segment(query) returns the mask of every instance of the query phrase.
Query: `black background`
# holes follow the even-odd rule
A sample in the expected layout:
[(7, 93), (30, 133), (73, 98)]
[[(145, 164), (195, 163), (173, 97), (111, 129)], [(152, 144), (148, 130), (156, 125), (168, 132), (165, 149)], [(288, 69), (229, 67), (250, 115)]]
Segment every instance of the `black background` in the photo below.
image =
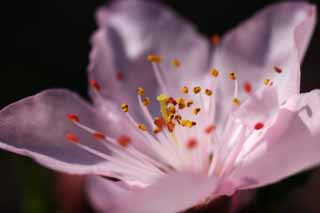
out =
[[(4, 55), (1, 61), (0, 108), (5, 106), (24, 97), (29, 96), (48, 88), (65, 87), (77, 92), (86, 97), (87, 84), (86, 73), (86, 67), (88, 63), (89, 37), (95, 28), (94, 15), (95, 8), (106, 2), (90, 0), (85, 1), (67, 0), (52, 0), (50, 1), (42, 1), (35, 5), (27, 1), (18, 3), (15, 1), (5, 9), (4, 23), (1, 28), (3, 46), (2, 51)], [(271, 3), (280, 1), (264, 0), (223, 0), (219, 1), (211, 0), (205, 1), (168, 0), (162, 1), (174, 8), (183, 16), (198, 25), (200, 31), (208, 36), (214, 33), (222, 34), (243, 20), (249, 17), (258, 10)], [(0, 151), (0, 157), (1, 175), (0, 212), (17, 212), (21, 203), (21, 198), (24, 194), (26, 180), (23, 180), (26, 172), (35, 171), (36, 179), (47, 178), (47, 171), (22, 158)], [(320, 29), (318, 25), (313, 39), (306, 55), (302, 70), (302, 91), (307, 91), (320, 87), (320, 65), (319, 61), (320, 47)], [(292, 178), (281, 184), (277, 184), (275, 190), (285, 190), (307, 177), (309, 173), (305, 173), (297, 178)], [(26, 169), (30, 164), (33, 170)], [(25, 169), (21, 172), (21, 164)]]

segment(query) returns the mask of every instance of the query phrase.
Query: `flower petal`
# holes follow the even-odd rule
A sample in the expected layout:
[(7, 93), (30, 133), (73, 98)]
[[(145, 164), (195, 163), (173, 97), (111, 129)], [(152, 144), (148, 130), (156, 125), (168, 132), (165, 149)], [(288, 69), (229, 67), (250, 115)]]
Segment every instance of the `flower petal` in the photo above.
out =
[[(164, 57), (161, 65), (164, 72), (164, 77), (170, 90), (174, 87), (179, 88), (179, 82), (187, 81), (198, 75), (202, 71), (208, 69), (209, 59), (209, 42), (198, 33), (196, 33), (194, 28), (190, 23), (175, 15), (174, 12), (158, 3), (150, 1), (128, 0), (116, 2), (109, 7), (100, 8), (97, 13), (97, 17), (100, 27), (92, 38), (93, 49), (91, 53), (89, 70), (90, 78), (99, 80), (102, 87), (102, 93), (104, 97), (113, 98), (121, 102), (136, 103), (136, 88), (140, 86), (144, 87), (148, 96), (155, 97), (158, 91), (158, 87), (155, 83), (156, 79), (153, 72), (151, 63), (147, 61), (147, 54), (158, 54)], [(176, 71), (171, 68), (171, 60), (175, 58), (180, 59), (182, 63), (180, 71)], [(123, 79), (119, 81), (116, 76), (119, 71), (123, 75)]]
[[(288, 2), (272, 5), (267, 7), (245, 22), (230, 32), (224, 37), (220, 48), (214, 53), (212, 65), (223, 72), (235, 71), (240, 86), (244, 86), (245, 82), (250, 82), (254, 90), (263, 85), (263, 80), (267, 78), (271, 79), (278, 88), (279, 99), (280, 104), (290, 96), (299, 92), (300, 82), (300, 64), (308, 44), (315, 25), (316, 13), (316, 9), (313, 5), (303, 2)], [(228, 74), (224, 74), (219, 77), (219, 85), (216, 92), (220, 99), (218, 108), (221, 112), (219, 113), (223, 118), (230, 109), (229, 104), (234, 90), (234, 86), (228, 78)], [(275, 65), (279, 67), (284, 71), (280, 74), (273, 70)], [(241, 101), (244, 97), (244, 92), (240, 92), (239, 97)]]
[(100, 211), (105, 212), (123, 213), (127, 212), (136, 213), (147, 213), (151, 212), (160, 213), (164, 212), (169, 213), (180, 212), (201, 203), (216, 190), (217, 184), (215, 180), (203, 176), (178, 173), (180, 174), (172, 174), (167, 176), (155, 183), (145, 188), (128, 186), (118, 182), (113, 182), (97, 177), (92, 177), (92, 178), (88, 186), (89, 194), (93, 203)]
[[(251, 188), (268, 184), (275, 182), (301, 171), (315, 166), (320, 164), (320, 113), (319, 109), (320, 103), (320, 90), (316, 90), (309, 93), (295, 96), (288, 100), (284, 107), (281, 108), (278, 114), (277, 119), (272, 127), (266, 133), (263, 144), (245, 158), (235, 170), (231, 178), (234, 184), (244, 188)], [(242, 185), (243, 180), (252, 180), (250, 184)]]
[(96, 127), (96, 112), (77, 95), (69, 91), (60, 89), (54, 89), (42, 92), (34, 96), (29, 97), (10, 105), (0, 111), (0, 148), (19, 154), (30, 157), (46, 167), (63, 172), (77, 174), (93, 173), (98, 174), (107, 174), (103, 167), (104, 160), (93, 155), (81, 149), (74, 144), (66, 140), (66, 134), (71, 133), (75, 135), (79, 138), (79, 143), (85, 144), (96, 149), (102, 149), (101, 145), (92, 140), (92, 136), (79, 129), (72, 122), (67, 119), (67, 113), (73, 113), (79, 115), (82, 122), (86, 123), (92, 127)]

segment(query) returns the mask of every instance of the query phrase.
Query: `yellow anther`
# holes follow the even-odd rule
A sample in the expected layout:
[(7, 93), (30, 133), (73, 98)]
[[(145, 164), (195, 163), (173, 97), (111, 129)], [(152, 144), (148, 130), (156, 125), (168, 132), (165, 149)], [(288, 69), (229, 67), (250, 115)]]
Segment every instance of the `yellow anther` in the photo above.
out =
[(145, 125), (143, 124), (139, 124), (138, 127), (141, 131), (146, 131), (147, 129)]
[(177, 59), (174, 59), (171, 61), (171, 65), (175, 68), (179, 68), (181, 65), (181, 61)]
[(269, 85), (270, 81), (270, 79), (264, 79), (264, 83), (265, 85)]
[(167, 106), (167, 96), (163, 94), (162, 94), (158, 96), (157, 99), (159, 101), (160, 105), (160, 110), (162, 114), (164, 120), (167, 122), (169, 121), (168, 117)]
[(121, 108), (123, 112), (128, 112), (129, 109), (127, 103), (126, 105), (125, 103), (121, 105)]
[(230, 72), (229, 75), (229, 79), (232, 80), (236, 80), (236, 74), (234, 72)]
[(160, 63), (162, 59), (159, 55), (151, 54), (149, 56), (148, 54), (147, 60), (153, 63)]
[(238, 106), (240, 106), (241, 103), (239, 99), (237, 98), (233, 98), (232, 101), (233, 105)]
[(150, 99), (151, 98), (147, 97), (143, 99), (143, 104), (144, 106), (148, 106), (150, 103)]
[(182, 119), (181, 124), (183, 127), (187, 127), (191, 128), (193, 125), (193, 121), (187, 120), (183, 120)]
[(189, 99), (187, 102), (187, 107), (191, 107), (189, 106), (193, 105), (193, 103), (194, 103), (192, 99)]
[(179, 109), (184, 109), (186, 105), (185, 102), (186, 101), (182, 98), (178, 98), (178, 101), (177, 99)]
[(173, 113), (169, 113), (168, 117), (170, 121), (171, 120), (173, 119), (175, 115)]
[(199, 108), (194, 108), (192, 111), (193, 114), (196, 115), (200, 112), (201, 109)]
[(167, 108), (167, 112), (170, 114), (175, 114), (176, 112), (175, 106), (171, 105)]
[(201, 87), (197, 86), (193, 88), (193, 92), (196, 94), (200, 93), (201, 91)]
[(144, 89), (142, 87), (138, 87), (137, 89), (137, 93), (139, 96), (143, 96), (144, 94)]
[(213, 94), (212, 90), (208, 89), (207, 90), (206, 88), (205, 93), (207, 96), (211, 96)]
[(219, 71), (217, 69), (213, 68), (212, 70), (211, 68), (210, 74), (214, 77), (218, 77), (219, 73)]
[(181, 121), (182, 120), (182, 116), (178, 114), (174, 116), (176, 117), (174, 118), (178, 121)]
[(185, 94), (187, 94), (189, 90), (188, 91), (188, 87), (184, 86), (181, 88), (181, 92)]

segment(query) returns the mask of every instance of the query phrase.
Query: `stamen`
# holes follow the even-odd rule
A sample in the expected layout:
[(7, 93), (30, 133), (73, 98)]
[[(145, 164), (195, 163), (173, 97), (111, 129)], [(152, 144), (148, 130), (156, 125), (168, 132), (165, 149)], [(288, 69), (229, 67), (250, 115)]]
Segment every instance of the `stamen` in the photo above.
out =
[(154, 120), (154, 124), (160, 129), (162, 129), (165, 123), (166, 122), (162, 119), (164, 118), (156, 117)]
[(73, 122), (80, 122), (80, 120), (78, 116), (74, 114), (70, 113), (68, 114), (67, 115), (68, 119)]
[(197, 94), (201, 92), (201, 87), (197, 86), (193, 88), (194, 95), (195, 94)]
[(171, 104), (175, 106), (176, 104), (177, 106), (177, 102), (173, 97), (169, 97), (167, 100), (167, 104)]
[(155, 63), (159, 64), (162, 60), (162, 59), (159, 55), (151, 54), (149, 56), (148, 54), (147, 60), (153, 63)]
[(216, 128), (216, 126), (212, 124), (208, 126), (205, 128), (205, 133), (209, 134), (213, 132)]
[(123, 103), (121, 106), (122, 111), (124, 112), (128, 112), (129, 109), (127, 104)]
[(196, 139), (192, 138), (188, 140), (187, 143), (187, 148), (190, 150), (194, 149), (197, 145), (198, 143)]
[(217, 34), (213, 34), (211, 38), (211, 41), (213, 45), (219, 45), (221, 42), (221, 37)]
[(193, 103), (194, 103), (192, 99), (189, 99), (187, 102), (187, 107), (191, 107), (189, 106), (193, 105)]
[(264, 79), (264, 83), (267, 87), (271, 81), (269, 80), (271, 79)]
[(146, 131), (147, 129), (145, 125), (143, 124), (139, 124), (138, 127), (141, 131)]
[(142, 87), (138, 87), (137, 90), (137, 94), (140, 96), (144, 96), (144, 89)]
[(143, 99), (143, 104), (144, 106), (148, 106), (150, 103), (150, 99), (151, 98), (147, 97)]
[(192, 112), (194, 115), (198, 115), (198, 113), (199, 113), (201, 109), (199, 108), (194, 108), (192, 111)]
[(156, 126), (153, 130), (153, 133), (156, 134), (160, 133), (162, 129), (161, 129), (157, 127)]
[(211, 96), (213, 94), (212, 90), (208, 89), (207, 90), (206, 88), (205, 93), (207, 96)]
[(211, 68), (210, 74), (214, 77), (216, 78), (217, 76), (218, 78), (219, 72), (217, 69), (213, 68), (212, 70)]
[(171, 121), (170, 120), (167, 124), (167, 128), (169, 132), (173, 132), (174, 130), (175, 124)]
[(230, 72), (229, 75), (229, 79), (232, 80), (236, 80), (236, 76), (235, 72)]
[(177, 99), (179, 109), (184, 109), (186, 105), (185, 100), (182, 98), (178, 98), (178, 101)]
[(182, 120), (182, 116), (178, 114), (174, 116), (176, 117), (175, 118), (178, 123)]
[(100, 91), (101, 89), (101, 87), (96, 80), (91, 79), (90, 81), (89, 79), (89, 85), (97, 91)]
[(97, 140), (105, 140), (106, 138), (106, 137), (103, 133), (99, 132), (94, 132), (96, 133), (93, 133), (94, 138)]
[(117, 142), (118, 144), (124, 147), (127, 147), (131, 142), (131, 140), (128, 136), (122, 135), (119, 137), (118, 136)]
[(171, 105), (171, 106), (168, 107), (167, 112), (170, 114), (175, 114), (176, 112), (176, 111), (175, 107)]
[(273, 67), (275, 72), (280, 73), (278, 74), (282, 73), (282, 69), (278, 66), (275, 66)]
[(236, 106), (240, 106), (241, 103), (239, 99), (234, 97), (232, 100), (233, 105)]
[(174, 59), (171, 61), (171, 65), (175, 68), (179, 68), (181, 65), (181, 61), (177, 59)]
[(188, 87), (184, 86), (181, 88), (181, 92), (185, 94), (187, 94), (189, 90), (188, 91)]
[(263, 128), (264, 126), (265, 125), (261, 122), (259, 122), (255, 124), (254, 128), (255, 130), (259, 130)]
[(79, 141), (78, 137), (71, 133), (67, 133), (66, 135), (66, 139), (73, 143), (78, 143)]
[(252, 90), (252, 85), (248, 82), (244, 83), (244, 87), (243, 85), (244, 90), (246, 93), (250, 93)]
[(195, 124), (196, 126), (196, 123), (192, 121), (188, 120), (182, 120), (181, 123), (182, 126), (192, 128)]

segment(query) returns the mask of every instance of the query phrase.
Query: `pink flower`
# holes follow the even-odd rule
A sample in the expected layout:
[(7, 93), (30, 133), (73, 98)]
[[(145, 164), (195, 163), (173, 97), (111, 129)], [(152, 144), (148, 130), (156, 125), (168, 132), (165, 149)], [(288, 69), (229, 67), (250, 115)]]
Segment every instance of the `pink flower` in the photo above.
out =
[[(222, 195), (231, 195), (237, 190), (253, 188), (270, 184), (320, 163), (320, 91), (316, 90), (305, 94), (299, 94), (300, 80), (300, 65), (314, 27), (316, 14), (315, 6), (305, 3), (283, 3), (269, 6), (227, 34), (218, 46), (213, 46), (209, 41), (194, 30), (190, 23), (175, 15), (172, 11), (152, 1), (124, 0), (98, 11), (97, 16), (99, 27), (92, 37), (93, 48), (90, 57), (89, 76), (90, 88), (93, 104), (86, 103), (76, 94), (63, 89), (48, 90), (10, 105), (0, 112), (0, 148), (31, 157), (41, 164), (52, 169), (73, 174), (92, 174), (88, 186), (88, 191), (94, 204), (99, 211), (141, 213), (156, 212), (169, 213), (182, 211)], [(110, 181), (100, 176), (112, 177), (121, 181)]]

